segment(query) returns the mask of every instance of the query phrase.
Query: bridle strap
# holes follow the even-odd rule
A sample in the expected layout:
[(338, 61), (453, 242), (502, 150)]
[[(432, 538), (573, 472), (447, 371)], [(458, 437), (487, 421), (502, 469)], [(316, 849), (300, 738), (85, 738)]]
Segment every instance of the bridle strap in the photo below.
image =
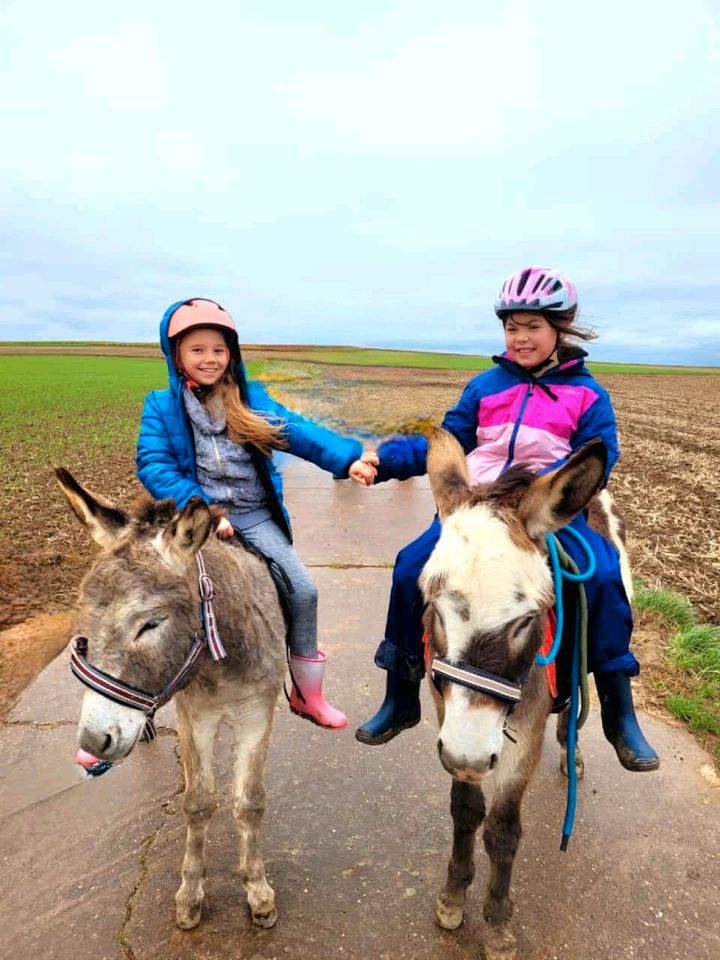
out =
[(205, 638), (201, 635), (196, 635), (190, 651), (178, 673), (162, 690), (155, 694), (151, 694), (133, 687), (113, 677), (89, 663), (85, 656), (88, 640), (84, 637), (78, 636), (71, 639), (72, 644), (70, 663), (71, 669), (76, 678), (91, 689), (116, 703), (152, 715), (155, 711), (168, 702), (183, 682), (206, 646)]
[(198, 569), (198, 577), (201, 602), (201, 618), (207, 643), (212, 659), (216, 662), (228, 656), (219, 635), (212, 600), (214, 596), (214, 588), (212, 580), (207, 573), (202, 552), (198, 551), (196, 555), (196, 561)]
[(214, 594), (213, 583), (206, 570), (203, 556), (199, 550), (196, 555), (199, 588), (201, 601), (200, 617), (204, 632), (195, 635), (190, 651), (176, 676), (159, 693), (153, 694), (138, 689), (122, 682), (89, 663), (86, 657), (88, 646), (88, 639), (78, 635), (71, 639), (71, 650), (70, 667), (77, 679), (94, 691), (119, 704), (143, 712), (151, 718), (160, 707), (167, 703), (185, 681), (203, 650), (207, 647), (214, 662), (228, 657), (219, 635), (212, 601)]
[(485, 693), (501, 701), (514, 705), (520, 701), (522, 693), (522, 685), (499, 676), (482, 670), (462, 661), (452, 662), (448, 658), (434, 657), (431, 663), (431, 671), (434, 683), (439, 677), (462, 685), (475, 691)]

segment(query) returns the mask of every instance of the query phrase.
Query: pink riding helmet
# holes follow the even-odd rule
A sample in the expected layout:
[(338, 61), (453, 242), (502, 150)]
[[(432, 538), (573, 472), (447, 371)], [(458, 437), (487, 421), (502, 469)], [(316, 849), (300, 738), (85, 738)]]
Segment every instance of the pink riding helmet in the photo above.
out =
[(168, 337), (171, 339), (192, 328), (208, 326), (220, 328), (228, 331), (237, 338), (237, 332), (232, 318), (229, 313), (213, 301), (202, 299), (193, 299), (182, 304), (174, 311), (170, 318), (168, 328)]
[(572, 282), (557, 269), (537, 266), (533, 266), (517, 272), (507, 278), (502, 287), (495, 304), (495, 312), (501, 319), (509, 313), (517, 311), (536, 311), (563, 312), (577, 306), (577, 292)]

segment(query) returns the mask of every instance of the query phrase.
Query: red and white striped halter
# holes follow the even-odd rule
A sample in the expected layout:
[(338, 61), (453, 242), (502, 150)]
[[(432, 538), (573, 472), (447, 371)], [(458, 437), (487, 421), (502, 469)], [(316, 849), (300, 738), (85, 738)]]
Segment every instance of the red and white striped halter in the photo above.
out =
[(117, 703), (144, 712), (148, 719), (145, 732), (146, 739), (153, 739), (155, 735), (152, 720), (156, 710), (168, 702), (177, 690), (183, 685), (203, 650), (207, 647), (214, 662), (227, 658), (227, 654), (219, 635), (212, 601), (214, 594), (213, 583), (207, 573), (201, 552), (197, 552), (196, 557), (200, 595), (200, 618), (202, 630), (196, 632), (190, 651), (177, 674), (161, 691), (153, 694), (135, 688), (115, 678), (90, 664), (87, 659), (88, 638), (78, 635), (71, 639), (71, 650), (70, 667), (77, 679), (96, 692)]

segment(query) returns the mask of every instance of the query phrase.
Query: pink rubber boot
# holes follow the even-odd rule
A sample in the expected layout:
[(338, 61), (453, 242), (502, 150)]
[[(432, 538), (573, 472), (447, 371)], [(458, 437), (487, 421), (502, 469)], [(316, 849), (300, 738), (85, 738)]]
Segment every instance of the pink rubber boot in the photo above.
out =
[(323, 695), (322, 687), (327, 658), (325, 654), (318, 651), (315, 659), (290, 655), (291, 672), (294, 680), (290, 697), (290, 708), (292, 712), (324, 727), (338, 729), (347, 726), (347, 717), (339, 710), (328, 704)]

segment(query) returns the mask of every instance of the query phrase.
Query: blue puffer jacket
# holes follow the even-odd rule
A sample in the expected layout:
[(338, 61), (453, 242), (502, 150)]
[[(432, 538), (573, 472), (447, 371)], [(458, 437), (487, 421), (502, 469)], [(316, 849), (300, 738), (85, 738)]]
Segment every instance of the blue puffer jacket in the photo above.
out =
[[(160, 324), (160, 343), (167, 361), (170, 389), (152, 391), (146, 398), (142, 414), (136, 459), (138, 478), (155, 499), (173, 498), (181, 509), (193, 495), (210, 501), (197, 482), (193, 434), (181, 397), (186, 383), (176, 372), (167, 331), (171, 314), (185, 301), (179, 301), (168, 308)], [(261, 415), (282, 421), (289, 452), (341, 477), (347, 477), (350, 465), (361, 456), (363, 446), (356, 440), (342, 437), (289, 410), (272, 399), (261, 384), (247, 380), (239, 348), (236, 343), (231, 348), (233, 371), (239, 385), (241, 397), (247, 406)], [(283, 503), (282, 479), (273, 462), (249, 443), (248, 448), (264, 488), (274, 520), (292, 540), (289, 517)]]

